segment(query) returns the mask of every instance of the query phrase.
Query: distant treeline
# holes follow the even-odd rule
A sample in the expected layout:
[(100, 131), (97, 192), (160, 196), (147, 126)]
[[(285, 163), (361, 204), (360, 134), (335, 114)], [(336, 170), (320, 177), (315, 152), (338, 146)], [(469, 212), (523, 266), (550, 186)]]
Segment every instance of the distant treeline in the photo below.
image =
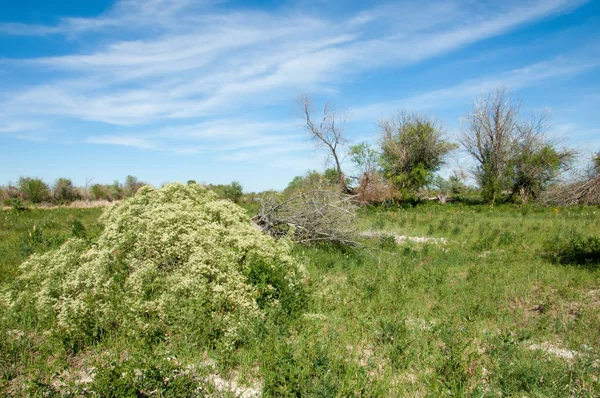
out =
[(19, 202), (35, 204), (40, 204), (44, 203), (53, 204), (67, 204), (72, 202), (81, 200), (88, 201), (95, 201), (102, 200), (111, 201), (120, 200), (134, 195), (145, 183), (138, 180), (135, 176), (128, 175), (123, 183), (115, 181), (111, 184), (87, 184), (79, 187), (74, 185), (71, 179), (67, 178), (58, 178), (53, 184), (49, 184), (40, 178), (34, 177), (20, 177), (16, 184), (10, 183), (4, 187), (0, 187), (0, 199), (4, 205), (13, 205)]
[[(545, 204), (571, 205), (576, 204), (600, 204), (600, 153), (593, 156), (587, 167), (577, 163), (578, 155), (572, 148), (564, 147), (549, 134), (550, 122), (548, 113), (524, 116), (520, 108), (520, 101), (501, 87), (482, 94), (474, 99), (471, 108), (461, 120), (460, 133), (450, 136), (441, 122), (425, 114), (400, 110), (378, 122), (378, 136), (368, 142), (350, 145), (347, 151), (341, 149), (349, 142), (344, 133), (345, 118), (329, 104), (324, 104), (322, 113), (317, 111), (309, 95), (299, 97), (299, 111), (303, 116), (306, 130), (317, 147), (326, 151), (332, 167), (323, 173), (310, 172), (293, 180), (287, 190), (302, 189), (326, 185), (341, 192), (355, 195), (359, 202), (370, 204), (438, 199), (442, 204), (449, 200), (455, 200), (466, 192), (477, 195), (481, 202), (493, 205), (497, 203), (526, 203), (533, 201)], [(458, 162), (449, 179), (442, 178), (438, 173), (443, 166), (449, 166), (449, 161), (459, 148), (470, 158), (464, 169)], [(344, 158), (348, 158), (351, 164), (349, 168), (342, 165)], [(477, 187), (466, 187), (468, 181), (474, 182)]]
[[(43, 204), (64, 205), (79, 201), (104, 201), (111, 202), (125, 199), (134, 195), (142, 187), (148, 184), (129, 174), (123, 182), (115, 181), (111, 184), (88, 183), (84, 186), (75, 186), (70, 178), (58, 178), (53, 184), (49, 184), (40, 178), (34, 177), (20, 177), (16, 184), (10, 183), (5, 186), (0, 186), (0, 203), (5, 206), (21, 207), (27, 204)], [(234, 181), (229, 184), (202, 184), (216, 193), (222, 198), (229, 199), (239, 204), (243, 196), (243, 187), (239, 182)], [(195, 180), (190, 180), (187, 184), (195, 184)]]

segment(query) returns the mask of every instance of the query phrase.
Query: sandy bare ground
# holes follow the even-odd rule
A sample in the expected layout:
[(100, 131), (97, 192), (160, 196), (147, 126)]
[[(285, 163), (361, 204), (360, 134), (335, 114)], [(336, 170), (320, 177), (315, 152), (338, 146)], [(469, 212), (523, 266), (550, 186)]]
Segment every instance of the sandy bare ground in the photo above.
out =
[(372, 238), (393, 237), (397, 244), (402, 244), (410, 242), (419, 243), (424, 243), (445, 244), (449, 241), (445, 238), (440, 238), (417, 236), (410, 236), (402, 235), (390, 232), (380, 232), (367, 230), (360, 233), (360, 237)]

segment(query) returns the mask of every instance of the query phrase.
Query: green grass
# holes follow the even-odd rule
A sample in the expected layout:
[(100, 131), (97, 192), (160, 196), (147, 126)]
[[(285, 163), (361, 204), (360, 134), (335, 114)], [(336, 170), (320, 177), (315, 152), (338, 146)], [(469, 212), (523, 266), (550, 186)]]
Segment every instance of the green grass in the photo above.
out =
[(34, 253), (41, 253), (57, 248), (67, 239), (77, 234), (85, 233), (92, 240), (98, 233), (100, 227), (96, 221), (102, 212), (102, 208), (78, 209), (58, 208), (56, 209), (34, 209), (22, 211), (10, 210), (0, 210), (0, 284), (10, 281), (18, 271), (18, 266), (29, 256)]
[[(326, 246), (296, 247), (293, 252), (306, 266), (309, 278), (308, 297), (295, 314), (270, 314), (264, 322), (257, 322), (256, 338), (239, 347), (201, 346), (194, 340), (181, 335), (141, 340), (122, 331), (102, 337), (99, 341), (76, 351), (23, 320), (0, 318), (0, 391), (16, 395), (50, 395), (71, 391), (74, 395), (135, 396), (141, 391), (155, 391), (154, 396), (192, 396), (217, 393), (206, 377), (217, 372), (225, 379), (237, 379), (240, 384), (260, 385), (264, 396), (476, 396), (600, 396), (600, 266), (598, 259), (600, 228), (600, 208), (497, 207), (431, 204), (405, 209), (364, 208), (360, 214), (359, 228), (389, 234), (446, 238), (447, 244), (423, 243), (394, 244), (393, 238), (370, 239), (367, 249), (348, 249)], [(56, 248), (67, 238), (82, 232), (75, 220), (80, 220), (90, 240), (99, 232), (98, 209), (59, 209), (0, 212), (0, 286), (7, 289), (18, 272), (18, 266), (28, 255)], [(94, 374), (89, 383), (81, 383), (87, 373)]]

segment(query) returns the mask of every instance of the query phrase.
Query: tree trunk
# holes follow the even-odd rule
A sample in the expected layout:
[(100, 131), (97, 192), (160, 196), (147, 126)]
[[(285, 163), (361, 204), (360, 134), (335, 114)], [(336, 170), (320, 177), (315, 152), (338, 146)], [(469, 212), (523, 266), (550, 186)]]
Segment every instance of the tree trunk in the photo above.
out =
[(447, 202), (447, 194), (443, 193), (439, 193), (437, 196), (438, 201), (439, 199), (440, 204), (445, 205)]
[(522, 199), (522, 204), (527, 204), (528, 200), (529, 197), (527, 188), (523, 186), (521, 186), (519, 192), (520, 190), (521, 201)]

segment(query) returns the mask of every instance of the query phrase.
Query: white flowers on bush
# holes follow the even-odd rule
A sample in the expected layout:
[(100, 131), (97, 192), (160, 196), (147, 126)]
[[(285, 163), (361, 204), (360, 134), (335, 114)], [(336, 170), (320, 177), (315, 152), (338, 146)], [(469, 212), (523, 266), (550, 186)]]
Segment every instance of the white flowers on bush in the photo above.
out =
[(304, 273), (290, 255), (290, 243), (285, 240), (275, 241), (254, 227), (243, 209), (229, 201), (219, 200), (214, 193), (198, 185), (169, 184), (160, 189), (144, 186), (135, 197), (107, 209), (100, 219), (104, 228), (96, 243), (91, 244), (81, 239), (71, 238), (59, 250), (33, 256), (21, 265), (22, 273), (13, 290), (3, 297), (15, 311), (34, 310), (38, 319), (66, 336), (80, 337), (95, 336), (107, 330), (122, 328), (136, 334), (153, 333), (168, 330), (194, 331), (203, 329), (232, 343), (256, 320), (264, 317), (265, 309), (279, 306), (277, 291), (284, 289), (288, 292), (300, 291)]

